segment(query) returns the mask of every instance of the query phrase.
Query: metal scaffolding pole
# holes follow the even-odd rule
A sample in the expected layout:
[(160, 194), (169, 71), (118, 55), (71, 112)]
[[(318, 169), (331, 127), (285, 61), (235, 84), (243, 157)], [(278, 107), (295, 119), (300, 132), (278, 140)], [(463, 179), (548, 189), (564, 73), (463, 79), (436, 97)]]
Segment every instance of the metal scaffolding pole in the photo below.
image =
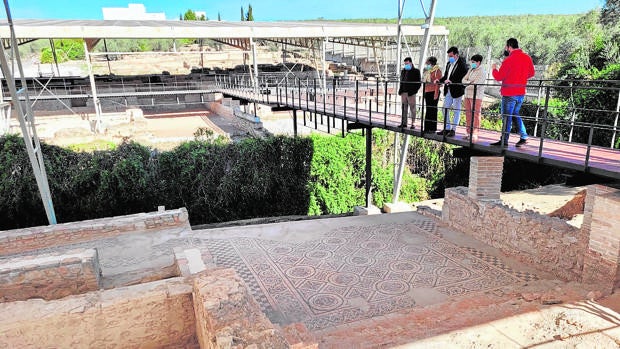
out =
[[(397, 173), (395, 176), (393, 192), (393, 203), (397, 203), (398, 201), (402, 184), (402, 177), (407, 158), (409, 138), (409, 134), (405, 134), (403, 143), (400, 152), (400, 156)], [(424, 65), (426, 58), (426, 53), (430, 40), (431, 33), (430, 30), (433, 24), (436, 5), (436, 0), (432, 0), (430, 11), (423, 26), (425, 30), (424, 34), (423, 43), (420, 54), (420, 59), (418, 67), (422, 67)], [(398, 47), (397, 62), (396, 66), (398, 75), (398, 68), (400, 64), (400, 53), (401, 49), (400, 44), (400, 31), (402, 16), (402, 10), (404, 6), (404, 0), (403, 1), (403, 7), (400, 6), (400, 0), (399, 1), (399, 13), (398, 30), (399, 34), (398, 41)], [(396, 150), (398, 145), (398, 133), (396, 133), (394, 145)]]
[(96, 85), (93, 72), (89, 50), (85, 39), (84, 41), (85, 59), (87, 64), (89, 75), (89, 79), (91, 87), (91, 91), (93, 99), (93, 103), (95, 108), (96, 119), (96, 123), (94, 129), (95, 133), (101, 133), (102, 129), (102, 115), (100, 102), (97, 95)]
[(325, 37), (322, 42), (322, 58), (323, 78), (322, 85), (323, 93), (326, 93), (327, 87), (326, 81), (327, 75), (326, 53), (326, 45), (328, 41), (328, 37)]
[[(16, 62), (20, 77), (21, 88), (17, 90), (14, 73), (9, 67), (6, 57), (6, 53), (3, 45), (0, 45), (0, 68), (6, 81), (11, 96), (12, 102), (17, 114), (26, 148), (48, 220), (49, 224), (56, 224), (56, 217), (50, 191), (39, 139), (36, 132), (35, 119), (29, 96), (19, 53), (18, 46), (14, 31), (13, 23), (8, 2), (8, 0), (4, 0), (4, 5), (6, 10), (8, 23), (10, 28), (12, 57)], [(21, 95), (24, 99), (24, 104), (20, 100)]]
[(253, 83), (254, 89), (255, 94), (258, 94), (258, 68), (257, 61), (256, 44), (253, 39), (253, 38), (250, 37), (250, 46), (252, 51), (253, 71), (254, 72), (253, 77)]

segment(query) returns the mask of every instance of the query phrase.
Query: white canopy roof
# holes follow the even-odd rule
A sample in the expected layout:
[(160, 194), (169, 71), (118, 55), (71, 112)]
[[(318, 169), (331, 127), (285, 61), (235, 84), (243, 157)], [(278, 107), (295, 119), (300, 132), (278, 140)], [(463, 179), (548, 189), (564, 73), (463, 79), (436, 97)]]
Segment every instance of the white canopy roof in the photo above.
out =
[[(140, 21), (116, 20), (14, 20), (16, 39), (41, 39), (80, 38), (103, 39), (123, 38), (127, 39), (150, 38), (154, 39), (173, 38), (202, 38), (221, 39), (244, 38), (264, 39), (277, 38), (315, 38), (354, 37), (358, 38), (371, 37), (395, 37), (397, 33), (397, 24), (359, 23), (320, 21), (284, 22), (252, 22), (200, 21), (164, 21), (144, 20)], [(404, 25), (400, 27), (405, 36), (424, 36), (424, 30), (420, 26)], [(0, 23), (0, 37), (4, 39), (9, 38), (9, 27), (7, 21), (3, 19)], [(431, 31), (431, 36), (439, 36), (448, 35), (448, 30), (442, 26), (432, 26)]]

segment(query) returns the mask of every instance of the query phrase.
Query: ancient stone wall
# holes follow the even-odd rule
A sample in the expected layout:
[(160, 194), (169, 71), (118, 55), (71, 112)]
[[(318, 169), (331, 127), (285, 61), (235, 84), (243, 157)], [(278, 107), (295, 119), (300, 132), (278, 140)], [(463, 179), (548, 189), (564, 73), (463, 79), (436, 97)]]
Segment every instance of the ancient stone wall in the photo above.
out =
[(269, 348), (273, 349), (290, 347), (280, 329), (274, 327), (261, 310), (258, 304), (250, 294), (244, 282), (233, 269), (220, 269), (206, 272), (194, 279), (194, 297), (197, 337), (201, 348)]
[(468, 189), (463, 187), (446, 189), (442, 216), (442, 220), (451, 226), (484, 242), (499, 249), (504, 253), (515, 256), (557, 276), (562, 279), (580, 281), (584, 259), (588, 244), (588, 233), (570, 225), (558, 218), (545, 216), (531, 211), (521, 212), (503, 205), (501, 202), (472, 199), (468, 194)]
[(191, 229), (186, 208), (181, 209), (104, 218), (68, 223), (4, 231), (0, 231), (0, 256), (25, 252), (50, 247), (59, 246), (127, 234), (145, 232), (166, 229)]
[(39, 348), (43, 345), (47, 348), (196, 348), (195, 325), (192, 297), (192, 287), (182, 278), (174, 278), (154, 282), (109, 290), (92, 292), (82, 295), (66, 297), (60, 300), (46, 301), (38, 299), (0, 304), (0, 348)]
[(600, 185), (592, 185), (587, 188), (584, 216), (583, 229), (589, 232), (589, 241), (587, 253), (585, 257), (582, 282), (600, 285), (604, 294), (612, 293), (615, 288), (620, 287), (620, 214), (620, 190)]
[(101, 285), (100, 278), (101, 271), (99, 265), (97, 253), (95, 249), (69, 251), (62, 254), (52, 254), (21, 257), (0, 261), (0, 302), (10, 302), (35, 298), (42, 298), (46, 300), (58, 299), (70, 295), (79, 294), (99, 290)]

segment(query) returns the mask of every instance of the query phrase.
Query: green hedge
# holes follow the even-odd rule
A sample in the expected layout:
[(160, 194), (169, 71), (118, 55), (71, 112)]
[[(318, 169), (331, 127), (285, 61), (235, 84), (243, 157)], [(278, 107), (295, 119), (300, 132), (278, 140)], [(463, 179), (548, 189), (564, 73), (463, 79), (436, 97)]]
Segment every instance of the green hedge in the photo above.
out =
[[(264, 139), (249, 139), (236, 143), (225, 143), (218, 141), (193, 141), (182, 144), (173, 150), (160, 153), (136, 143), (125, 143), (112, 150), (88, 152), (77, 152), (59, 147), (41, 144), (58, 222), (65, 222), (156, 210), (158, 204), (170, 208), (187, 207), (192, 224), (201, 224), (267, 216), (350, 213), (354, 206), (364, 204), (365, 182), (365, 139), (358, 134), (349, 134), (344, 138), (321, 135), (304, 138), (275, 137)], [(0, 230), (47, 224), (46, 218), (21, 136), (0, 137)], [(373, 193), (375, 205), (381, 206), (392, 198), (393, 165), (386, 161), (389, 145), (387, 132), (375, 132), (375, 154), (373, 158)], [(427, 198), (427, 180), (414, 176), (407, 172), (404, 176), (401, 199), (409, 202)]]

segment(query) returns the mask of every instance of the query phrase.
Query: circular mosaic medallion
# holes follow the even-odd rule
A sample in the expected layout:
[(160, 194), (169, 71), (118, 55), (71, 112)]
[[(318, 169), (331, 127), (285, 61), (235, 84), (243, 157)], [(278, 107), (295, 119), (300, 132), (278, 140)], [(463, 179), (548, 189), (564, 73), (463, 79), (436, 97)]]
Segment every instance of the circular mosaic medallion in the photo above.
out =
[(356, 255), (357, 256), (347, 256), (346, 258), (346, 262), (352, 265), (357, 266), (369, 266), (375, 263), (375, 261), (372, 257)]
[(426, 254), (430, 251), (428, 248), (420, 246), (414, 245), (406, 245), (402, 247), (401, 248), (402, 252), (413, 255), (422, 255)]
[(284, 246), (278, 246), (271, 248), (270, 251), (275, 254), (279, 254), (282, 255), (287, 254), (293, 251), (293, 249), (292, 247)]
[(437, 269), (436, 273), (440, 278), (459, 279), (464, 279), (470, 276), (471, 274), (468, 270), (463, 268), (449, 267), (443, 267), (438, 269)]
[(333, 274), (328, 278), (329, 282), (338, 286), (350, 286), (357, 283), (360, 279), (358, 275), (352, 273), (348, 273), (344, 272), (345, 273), (337, 273)]
[(421, 270), (422, 269), (421, 265), (413, 261), (407, 260), (400, 260), (402, 261), (397, 261), (390, 263), (389, 267), (391, 271), (400, 272), (417, 272)]
[(405, 282), (401, 280), (391, 279), (393, 280), (386, 280), (378, 282), (375, 286), (378, 291), (385, 294), (392, 295), (400, 295), (405, 293), (409, 291), (409, 285)]
[(291, 268), (290, 268), (285, 272), (287, 276), (294, 278), (306, 278), (311, 276), (314, 275), (315, 271), (314, 267), (308, 266), (296, 266)]
[(379, 241), (364, 241), (360, 246), (365, 249), (376, 250), (381, 249), (385, 249), (387, 245), (386, 243)]
[(260, 271), (259, 270), (258, 274), (261, 278), (272, 277), (276, 277), (277, 275), (277, 273), (272, 269), (265, 269)]
[(321, 240), (323, 243), (331, 245), (340, 245), (344, 243), (345, 243), (345, 239), (336, 237), (332, 237), (328, 238)]
[(323, 311), (330, 311), (336, 309), (343, 304), (343, 299), (335, 294), (318, 294), (311, 296), (308, 300), (310, 307), (316, 310)]
[(310, 259), (318, 259), (316, 260), (327, 258), (332, 256), (334, 254), (330, 251), (326, 250), (313, 250), (305, 253), (304, 256)]

